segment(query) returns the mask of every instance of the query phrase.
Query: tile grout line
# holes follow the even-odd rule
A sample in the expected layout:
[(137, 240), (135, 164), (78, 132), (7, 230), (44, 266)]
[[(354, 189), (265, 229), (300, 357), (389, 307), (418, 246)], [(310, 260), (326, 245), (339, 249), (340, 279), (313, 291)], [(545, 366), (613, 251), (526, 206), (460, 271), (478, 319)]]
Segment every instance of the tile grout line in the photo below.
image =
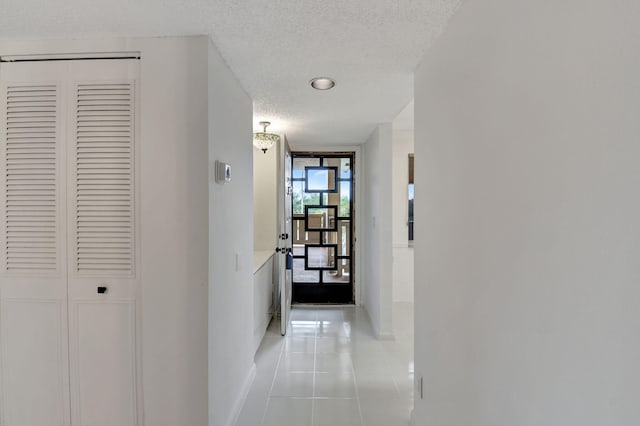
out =
[(354, 384), (354, 388), (356, 400), (357, 405), (360, 418), (360, 422), (361, 426), (364, 426), (364, 419), (360, 402), (358, 387), (354, 365), (353, 354), (351, 351), (349, 354), (349, 358), (351, 362), (351, 370), (353, 378)]
[(316, 373), (317, 351), (318, 327), (318, 313), (316, 310), (315, 315), (315, 322), (316, 324), (314, 336), (314, 352), (313, 375), (312, 395), (311, 422), (311, 426), (314, 426), (315, 422), (315, 406), (316, 384)]

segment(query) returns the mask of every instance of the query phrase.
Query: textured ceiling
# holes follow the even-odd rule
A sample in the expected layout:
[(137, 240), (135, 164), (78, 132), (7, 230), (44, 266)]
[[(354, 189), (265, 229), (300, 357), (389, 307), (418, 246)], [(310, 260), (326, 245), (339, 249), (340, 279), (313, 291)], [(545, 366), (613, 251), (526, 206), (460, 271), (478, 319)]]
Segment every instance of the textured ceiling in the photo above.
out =
[[(265, 119), (273, 122), (269, 130), (287, 134), (289, 140), (294, 146), (309, 145), (359, 144), (366, 140), (378, 122), (391, 122), (412, 99), (414, 69), (457, 8), (459, 0), (130, 0), (0, 0), (0, 38), (76, 37), (210, 34), (230, 66), (254, 101), (255, 129), (259, 130), (258, 121)], [(311, 89), (308, 83), (314, 76), (330, 76), (338, 82), (332, 91), (322, 92)]]
[(411, 101), (396, 117), (392, 123), (393, 130), (414, 130), (414, 101)]

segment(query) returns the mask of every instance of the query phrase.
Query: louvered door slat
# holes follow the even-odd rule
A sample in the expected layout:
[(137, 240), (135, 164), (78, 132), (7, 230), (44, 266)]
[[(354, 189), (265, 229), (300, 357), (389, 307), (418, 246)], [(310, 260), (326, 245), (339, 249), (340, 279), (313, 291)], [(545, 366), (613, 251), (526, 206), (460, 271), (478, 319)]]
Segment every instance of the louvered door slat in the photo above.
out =
[(129, 83), (124, 84), (78, 84), (76, 92), (75, 141), (75, 185), (76, 271), (81, 274), (116, 275), (132, 275), (134, 262), (133, 204), (134, 190), (133, 186), (134, 110), (134, 99), (133, 85)]
[(56, 271), (58, 263), (56, 244), (58, 233), (58, 220), (56, 207), (57, 195), (57, 105), (58, 94), (56, 85), (18, 86), (20, 85), (6, 87), (4, 155), (5, 175), (4, 201), (5, 217), (5, 270), (13, 272), (37, 272)]

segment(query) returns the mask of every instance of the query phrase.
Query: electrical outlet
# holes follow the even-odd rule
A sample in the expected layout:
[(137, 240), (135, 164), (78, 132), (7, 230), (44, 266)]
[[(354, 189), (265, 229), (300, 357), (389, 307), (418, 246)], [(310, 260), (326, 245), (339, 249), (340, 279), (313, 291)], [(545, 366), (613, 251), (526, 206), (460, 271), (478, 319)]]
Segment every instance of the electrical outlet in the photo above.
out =
[(423, 399), (423, 380), (422, 376), (416, 376), (414, 380), (415, 390), (415, 394), (414, 398), (417, 399)]

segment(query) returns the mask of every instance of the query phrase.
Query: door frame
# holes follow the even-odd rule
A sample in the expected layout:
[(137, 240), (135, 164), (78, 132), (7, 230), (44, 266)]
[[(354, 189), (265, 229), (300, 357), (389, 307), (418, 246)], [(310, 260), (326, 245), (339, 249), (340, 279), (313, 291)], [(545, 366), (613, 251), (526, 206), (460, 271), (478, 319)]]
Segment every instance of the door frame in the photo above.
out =
[[(289, 193), (292, 183), (290, 180), (292, 172), (292, 164), (289, 165), (289, 182), (287, 182), (287, 154), (289, 154), (289, 161), (292, 161), (292, 150), (285, 135), (282, 135), (280, 141), (277, 145), (277, 205), (278, 233), (276, 241), (276, 251), (274, 264), (275, 274), (277, 281), (275, 285), (274, 312), (279, 312), (281, 321), (280, 332), (282, 336), (286, 336), (292, 300), (292, 272), (286, 268), (287, 252), (292, 249), (292, 232), (291, 225), (293, 222), (291, 215), (291, 220), (287, 224), (287, 212), (291, 213), (291, 205), (288, 209), (286, 205), (291, 203), (291, 193)], [(277, 251), (286, 248), (286, 252)], [(282, 236), (283, 234), (287, 236), (283, 240)]]
[(305, 145), (299, 146), (290, 143), (291, 150), (297, 154), (313, 153), (320, 154), (324, 154), (348, 152), (353, 152), (355, 161), (354, 180), (354, 186), (355, 196), (353, 199), (353, 203), (355, 214), (353, 218), (355, 225), (353, 248), (354, 252), (353, 256), (355, 264), (354, 273), (355, 275), (353, 283), (355, 292), (355, 306), (361, 305), (363, 292), (361, 279), (362, 275), (362, 251), (361, 246), (363, 241), (361, 231), (363, 222), (362, 209), (362, 179), (364, 175), (362, 150), (361, 146), (355, 145), (318, 146), (310, 145)]

